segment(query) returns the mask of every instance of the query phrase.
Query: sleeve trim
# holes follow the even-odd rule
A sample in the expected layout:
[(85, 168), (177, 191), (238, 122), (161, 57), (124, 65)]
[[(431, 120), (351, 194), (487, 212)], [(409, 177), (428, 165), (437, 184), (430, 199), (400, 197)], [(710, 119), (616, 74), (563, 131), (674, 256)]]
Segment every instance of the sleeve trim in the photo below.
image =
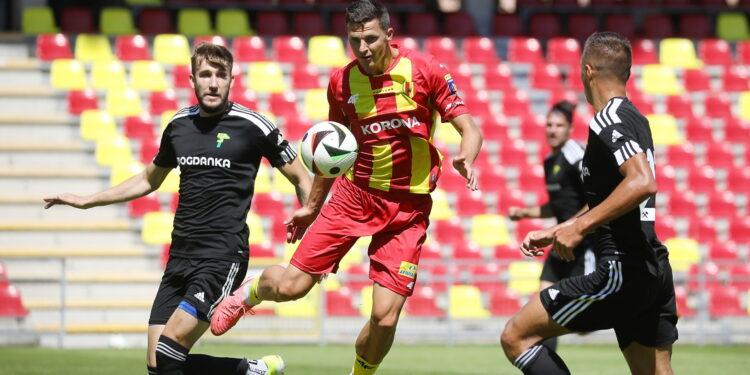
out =
[(631, 140), (627, 142), (617, 150), (614, 153), (618, 166), (620, 166), (626, 161), (637, 154), (643, 152), (640, 146), (635, 141)]

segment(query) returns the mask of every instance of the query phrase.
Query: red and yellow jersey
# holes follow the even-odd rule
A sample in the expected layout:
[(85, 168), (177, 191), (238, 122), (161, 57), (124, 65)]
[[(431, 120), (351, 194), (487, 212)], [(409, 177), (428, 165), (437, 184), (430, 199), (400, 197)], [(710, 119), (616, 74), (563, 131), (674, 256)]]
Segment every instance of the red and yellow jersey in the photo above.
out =
[(454, 82), (446, 68), (429, 55), (392, 45), (399, 50), (399, 54), (388, 69), (382, 75), (367, 75), (356, 60), (342, 68), (332, 71), (328, 89), (329, 119), (347, 125), (355, 136), (359, 145), (359, 157), (346, 176), (358, 186), (368, 190), (373, 189), (382, 192), (427, 194), (434, 190), (441, 171), (441, 154), (431, 142), (437, 123), (437, 114), (446, 122), (459, 115), (468, 113), (463, 101), (457, 94)]

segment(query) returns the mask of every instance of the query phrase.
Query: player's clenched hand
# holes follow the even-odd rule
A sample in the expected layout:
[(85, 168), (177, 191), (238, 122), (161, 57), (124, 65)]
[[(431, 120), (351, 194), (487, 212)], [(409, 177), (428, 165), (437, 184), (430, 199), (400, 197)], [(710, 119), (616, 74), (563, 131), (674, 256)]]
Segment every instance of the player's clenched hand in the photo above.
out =
[(527, 256), (540, 256), (545, 252), (540, 249), (552, 244), (554, 227), (548, 229), (532, 231), (526, 235), (520, 248), (522, 253)]
[(582, 240), (584, 236), (575, 222), (571, 222), (569, 225), (565, 225), (558, 229), (554, 235), (553, 248), (562, 258), (568, 261), (576, 260), (573, 254), (573, 250)]
[(86, 198), (84, 197), (68, 193), (65, 193), (56, 195), (43, 198), (45, 204), (44, 208), (47, 209), (55, 205), (68, 205), (76, 208), (83, 209), (87, 209), (93, 206), (89, 203), (88, 203)]
[(293, 243), (302, 238), (305, 232), (315, 219), (319, 212), (308, 207), (302, 207), (294, 212), (291, 218), (284, 222), (287, 227), (287, 243)]
[(452, 159), (452, 164), (455, 170), (462, 176), (467, 179), (467, 188), (473, 191), (479, 190), (479, 183), (478, 178), (477, 171), (472, 168), (471, 164), (467, 162), (465, 156), (457, 156)]

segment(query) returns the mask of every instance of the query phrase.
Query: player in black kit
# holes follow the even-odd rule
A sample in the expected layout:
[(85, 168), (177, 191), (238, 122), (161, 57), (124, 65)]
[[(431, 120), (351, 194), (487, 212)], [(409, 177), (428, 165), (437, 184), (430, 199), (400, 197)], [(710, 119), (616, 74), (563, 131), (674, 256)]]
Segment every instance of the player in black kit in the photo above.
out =
[[(575, 105), (565, 100), (554, 105), (548, 113), (545, 131), (547, 144), (553, 150), (544, 160), (545, 179), (549, 200), (544, 205), (528, 207), (510, 207), (509, 212), (510, 220), (520, 220), (526, 218), (544, 218), (555, 217), (559, 224), (575, 215), (586, 204), (580, 167), (585, 148), (570, 138)], [(541, 276), (540, 291), (567, 277), (582, 275), (593, 272), (595, 265), (595, 257), (591, 237), (587, 236), (573, 251), (575, 260), (571, 262), (564, 260), (555, 252), (550, 253), (544, 263)], [(556, 350), (557, 339), (553, 338), (544, 342), (551, 350)]]
[(209, 326), (210, 318), (216, 305), (242, 282), (248, 266), (248, 228), (245, 223), (253, 193), (254, 181), (263, 156), (295, 186), (300, 204), (304, 205), (312, 180), (297, 158), (294, 149), (281, 135), (278, 128), (264, 116), (227, 100), (232, 81), (232, 55), (226, 48), (209, 43), (200, 43), (191, 59), (192, 71), (190, 80), (199, 104), (179, 111), (170, 121), (163, 134), (159, 151), (153, 161), (143, 172), (112, 188), (87, 196), (79, 196), (67, 193), (45, 198), (47, 208), (57, 204), (64, 204), (83, 209), (131, 200), (155, 191), (174, 167), (180, 167), (179, 203), (175, 214), (169, 260), (153, 305), (149, 321), (147, 358), (149, 374), (250, 374), (269, 375), (284, 374), (284, 363), (280, 356), (266, 356), (259, 360), (225, 358), (188, 354), (190, 349)]
[(508, 359), (525, 374), (570, 374), (561, 357), (541, 344), (542, 340), (574, 332), (583, 332), (614, 328), (620, 348), (633, 374), (672, 374), (671, 363), (672, 344), (677, 340), (675, 295), (667, 249), (658, 241), (654, 231), (656, 186), (652, 138), (648, 122), (626, 97), (625, 85), (630, 73), (632, 52), (628, 40), (615, 33), (599, 32), (589, 37), (584, 46), (581, 61), (581, 75), (587, 99), (597, 112), (589, 125), (589, 136), (582, 167), (587, 204), (578, 215), (553, 227), (528, 233), (521, 247), (525, 255), (541, 255), (540, 249), (550, 245), (564, 259), (573, 260), (573, 250), (588, 233), (594, 233), (598, 257), (596, 270), (592, 274), (564, 279), (534, 296), (506, 325), (501, 337), (502, 347)]

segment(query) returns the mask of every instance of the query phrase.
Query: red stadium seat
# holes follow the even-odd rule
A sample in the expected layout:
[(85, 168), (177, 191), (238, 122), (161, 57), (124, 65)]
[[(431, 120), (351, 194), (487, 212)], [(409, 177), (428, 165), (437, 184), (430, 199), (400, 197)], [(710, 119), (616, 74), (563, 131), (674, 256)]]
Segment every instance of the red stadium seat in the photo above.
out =
[(253, 90), (249, 89), (241, 89), (237, 90), (233, 90), (230, 94), (230, 100), (231, 100), (247, 108), (255, 110), (258, 108), (258, 99), (256, 94)]
[(322, 13), (315, 11), (302, 11), (298, 12), (294, 12), (292, 16), (292, 34), (304, 37), (311, 37), (311, 36), (328, 34), (326, 26), (322, 18)]
[(616, 32), (624, 37), (632, 40), (635, 36), (636, 32), (635, 21), (632, 14), (606, 14), (604, 21), (604, 29), (610, 31)]
[[(346, 32), (346, 22), (345, 20), (346, 16), (345, 12), (337, 11), (339, 12), (332, 12), (330, 15), (330, 31), (331, 35), (345, 36)], [(401, 30), (395, 28), (393, 30)]]
[(645, 17), (642, 26), (642, 34), (644, 38), (657, 39), (669, 38), (675, 35), (672, 28), (672, 21), (669, 15), (663, 14), (652, 14)]
[(523, 34), (523, 30), (520, 18), (517, 14), (510, 14), (496, 13), (494, 16), (492, 33), (494, 36), (509, 37), (515, 37)]
[(519, 189), (515, 189), (511, 190), (506, 189), (504, 194), (498, 195), (498, 203), (497, 212), (504, 214), (508, 214), (510, 207), (522, 207), (526, 206), (523, 196), (523, 192)]
[(443, 24), (449, 26), (444, 28), (444, 34), (453, 37), (469, 37), (477, 35), (477, 31), (473, 20), (468, 13), (460, 12), (456, 12), (452, 13), (443, 13)]
[(674, 194), (669, 197), (669, 201), (667, 206), (669, 214), (674, 216), (689, 217), (693, 217), (697, 213), (695, 194), (691, 191), (687, 190), (679, 194)]
[(411, 36), (416, 36), (427, 37), (441, 34), (440, 33), (439, 25), (434, 13), (418, 12), (416, 13), (410, 13), (405, 17), (407, 17), (405, 34)]
[(533, 191), (537, 191), (541, 190), (546, 193), (546, 187), (544, 171), (544, 167), (540, 164), (521, 169), (517, 178), (518, 180), (518, 185), (521, 190), (526, 192)]
[(483, 258), (480, 246), (472, 242), (465, 242), (461, 243), (456, 243), (452, 244), (453, 250), (452, 254), (454, 259), (461, 261), (462, 260), (480, 260)]
[[(547, 44), (547, 62), (558, 65), (564, 65), (571, 66), (580, 64), (581, 50), (579, 42), (573, 38), (563, 38), (557, 37), (549, 40)], [(574, 79), (578, 79), (578, 77), (573, 77)]]
[(690, 96), (685, 94), (681, 95), (677, 95), (669, 96), (666, 99), (666, 107), (667, 113), (677, 118), (682, 119), (688, 119), (693, 118), (693, 105)]
[(138, 28), (141, 33), (148, 35), (167, 34), (174, 33), (175, 31), (172, 18), (168, 10), (163, 8), (143, 8), (138, 15)]
[(676, 237), (676, 232), (675, 227), (676, 223), (673, 217), (668, 215), (661, 215), (656, 218), (655, 224), (655, 231), (658, 238), (663, 240), (666, 239)]
[(223, 36), (219, 35), (202, 35), (196, 37), (193, 42), (194, 47), (198, 46), (201, 42), (209, 42), (215, 44), (220, 45), (226, 48), (230, 47), (227, 41)]
[(524, 219), (516, 222), (515, 235), (516, 233), (516, 239), (520, 244), (529, 232), (544, 229), (545, 225), (544, 220), (540, 219)]
[(523, 118), (520, 125), (521, 137), (523, 140), (544, 141), (545, 135), (546, 119), (544, 115), (536, 114), (538, 115), (530, 115)]
[(524, 140), (516, 139), (509, 143), (503, 145), (500, 154), (500, 158), (502, 165), (507, 166), (512, 166), (523, 167), (527, 165), (526, 144)]
[(501, 165), (493, 165), (489, 167), (481, 169), (482, 183), (480, 187), (483, 191), (492, 192), (499, 194), (504, 194), (508, 185), (506, 179), (507, 172)]
[(719, 92), (706, 97), (704, 102), (705, 112), (706, 116), (713, 119), (723, 119), (727, 120), (732, 118), (731, 103), (729, 96), (725, 93)]
[(713, 132), (713, 127), (709, 118), (705, 117), (690, 117), (686, 119), (685, 128), (688, 141), (693, 142), (701, 142), (706, 143), (714, 141)]
[(61, 16), (61, 28), (62, 32), (70, 34), (93, 33), (97, 32), (94, 22), (93, 14), (91, 8), (83, 7), (73, 7), (69, 8), (63, 8)]
[(417, 51), (421, 50), (419, 43), (415, 38), (411, 37), (405, 37), (393, 37), (392, 44), (397, 44), (398, 46)]
[(295, 141), (300, 140), (305, 133), (310, 127), (311, 122), (307, 119), (301, 116), (288, 116), (282, 117), (284, 121), (283, 133), (286, 139)]
[(674, 168), (670, 165), (665, 165), (659, 169), (659, 172), (656, 176), (656, 180), (658, 187), (659, 192), (662, 192), (670, 194), (677, 190), (676, 181), (676, 173)]
[(698, 42), (698, 57), (707, 65), (713, 65), (728, 66), (733, 64), (733, 61), (729, 42), (721, 39), (705, 39)]
[(473, 279), (472, 285), (476, 286), (481, 291), (491, 293), (499, 289), (504, 287), (501, 274), (504, 269), (496, 262), (491, 262), (471, 267), (470, 271)]
[(432, 288), (428, 286), (417, 286), (414, 291), (413, 295), (408, 300), (405, 307), (406, 313), (411, 316), (427, 317), (442, 318), (446, 316), (445, 312), (437, 306), (436, 302), (437, 300), (436, 291)]
[(551, 91), (561, 89), (562, 87), (562, 80), (560, 70), (556, 64), (548, 63), (550, 64), (538, 65), (531, 71), (531, 88)]
[(459, 63), (458, 66), (450, 68), (450, 72), (453, 79), (456, 85), (457, 89), (463, 93), (468, 93), (472, 91), (473, 85), (473, 79), (472, 70), (471, 66), (467, 63)]
[(518, 244), (510, 244), (506, 245), (500, 245), (495, 247), (494, 252), (494, 258), (499, 260), (503, 260), (510, 261), (523, 259), (526, 257), (520, 252)]
[(560, 36), (562, 32), (559, 20), (557, 14), (549, 13), (533, 13), (529, 20), (529, 35), (534, 38), (547, 40), (548, 39)]
[(688, 170), (688, 185), (689, 189), (695, 192), (713, 195), (716, 189), (716, 179), (713, 167), (706, 165), (696, 168), (692, 168)]
[(159, 150), (160, 144), (160, 140), (157, 136), (148, 141), (142, 140), (139, 151), (139, 161), (144, 164), (150, 163), (156, 155)]
[(740, 303), (740, 294), (738, 289), (733, 287), (727, 287), (723, 288), (717, 288), (711, 292), (709, 300), (709, 313), (712, 317), (743, 316), (747, 315), (747, 311), (743, 309)]
[(710, 84), (710, 78), (707, 73), (707, 72), (701, 69), (686, 69), (683, 71), (684, 79), (684, 83), (685, 89), (689, 92), (700, 92), (707, 91), (711, 89)]
[(278, 36), (273, 39), (272, 44), (273, 57), (275, 61), (296, 64), (302, 64), (307, 63), (307, 54), (305, 41), (301, 38), (296, 36)]
[(750, 263), (746, 263), (734, 264), (730, 269), (730, 276), (731, 284), (736, 287), (742, 290), (746, 290), (750, 289)]
[(727, 121), (724, 126), (724, 140), (734, 143), (741, 143), (750, 144), (750, 126), (747, 122), (739, 121)]
[(484, 202), (482, 192), (480, 191), (471, 191), (467, 189), (462, 189), (457, 192), (457, 197), (456, 208), (458, 215), (465, 217), (486, 213), (487, 209)]
[(143, 217), (143, 215), (149, 212), (156, 212), (161, 210), (161, 204), (158, 195), (155, 191), (147, 195), (127, 202), (127, 208), (129, 216), (134, 218), (138, 218)]
[(693, 145), (690, 143), (686, 142), (681, 145), (668, 146), (666, 152), (667, 164), (674, 167), (691, 168), (695, 165), (695, 151)]
[(359, 316), (359, 311), (353, 307), (354, 296), (351, 290), (345, 287), (341, 288), (342, 289), (326, 291), (326, 313), (330, 316)]
[[(581, 78), (581, 72), (580, 65), (570, 65), (566, 77), (566, 87), (574, 91), (583, 92), (584, 88)], [(634, 81), (636, 79), (631, 78), (628, 82)], [(588, 125), (588, 122), (585, 123)]]
[(155, 115), (159, 115), (166, 111), (171, 110), (176, 110), (180, 108), (175, 90), (170, 88), (161, 92), (155, 91), (151, 92), (149, 96), (150, 108), (150, 113)]
[(737, 57), (737, 63), (744, 65), (750, 65), (750, 41), (736, 41)]
[(638, 65), (655, 64), (659, 63), (656, 44), (652, 40), (648, 39), (637, 39), (632, 42), (632, 51), (633, 65)]
[(575, 105), (579, 104), (579, 98), (578, 94), (575, 90), (564, 88), (559, 88), (552, 91), (549, 101), (552, 104), (561, 102), (566, 101)]
[(273, 245), (269, 242), (265, 242), (260, 244), (249, 244), (249, 254), (252, 259), (261, 258), (276, 258), (276, 254)]
[(298, 116), (297, 105), (298, 99), (293, 91), (288, 91), (281, 93), (271, 93), (268, 99), (269, 108), (271, 112), (279, 116)]
[(734, 157), (732, 151), (732, 147), (729, 142), (723, 141), (725, 142), (716, 142), (707, 145), (705, 152), (705, 158), (706, 164), (713, 166), (711, 167), (729, 169), (734, 168)]
[(282, 195), (277, 192), (273, 192), (267, 193), (254, 194), (252, 202), (252, 208), (253, 212), (261, 216), (268, 217), (275, 221), (283, 221), (286, 215), (286, 211)]
[(287, 23), (287, 17), (285, 13), (280, 11), (258, 11), (256, 18), (256, 31), (261, 36), (274, 36), (289, 35), (289, 31)]
[(116, 37), (115, 42), (115, 54), (120, 60), (125, 61), (147, 60), (151, 60), (149, 40), (142, 35), (121, 35)]
[(346, 287), (354, 291), (359, 291), (366, 286), (372, 285), (372, 282), (369, 278), (369, 264), (365, 263), (351, 265), (345, 273), (346, 277), (345, 278), (346, 282), (345, 283)]
[(173, 87), (176, 88), (187, 89), (191, 89), (190, 82), (189, 78), (191, 74), (191, 65), (175, 65), (172, 69)]
[(443, 257), (441, 246), (438, 242), (431, 242), (422, 246), (420, 256), (420, 260), (441, 260)]
[(124, 117), (123, 123), (124, 135), (130, 139), (135, 139), (143, 141), (153, 141), (154, 137), (155, 137), (154, 132), (153, 117), (148, 113), (143, 113), (139, 116)]
[(687, 289), (683, 286), (677, 285), (679, 286), (675, 286), (675, 294), (677, 306), (677, 312), (679, 317), (693, 317), (697, 315), (697, 311), (691, 308), (688, 303), (688, 296)]
[(515, 291), (505, 288), (499, 288), (490, 294), (489, 310), (493, 316), (510, 316), (516, 314), (521, 309), (522, 305), (520, 298)]
[(727, 170), (726, 182), (726, 186), (729, 190), (737, 192), (746, 191), (750, 185), (750, 166), (746, 166), (741, 168), (732, 168)]
[(745, 216), (743, 217), (737, 217), (733, 218), (730, 222), (729, 229), (729, 238), (739, 243), (750, 243), (750, 216)]
[(714, 35), (710, 20), (708, 14), (684, 14), (679, 16), (679, 36), (692, 39), (705, 39), (713, 37)]
[(592, 34), (598, 30), (598, 25), (596, 15), (592, 14), (578, 13), (568, 15), (568, 30), (567, 35), (579, 41), (584, 41)]
[[(691, 265), (688, 274), (688, 287), (693, 290), (697, 290), (702, 287), (710, 291), (723, 287), (720, 277), (720, 273), (723, 271), (717, 263), (710, 261), (708, 261), (702, 264), (695, 264)], [(700, 277), (704, 277), (704, 284), (701, 285)]]
[(98, 96), (96, 91), (91, 88), (87, 88), (79, 91), (69, 91), (67, 96), (68, 102), (68, 113), (75, 115), (80, 115), (83, 111), (91, 109), (98, 109)]
[(169, 206), (172, 213), (176, 212), (177, 209), (179, 205), (179, 193), (173, 193), (170, 198)]
[(472, 82), (464, 77), (463, 82), (456, 82), (457, 88), (462, 91), (465, 105), (471, 110), (471, 115), (480, 118), (490, 118), (492, 115), (490, 104), (490, 98), (488, 92), (485, 90), (471, 90), (471, 86), (466, 86)]
[(51, 61), (57, 59), (73, 59), (73, 56), (69, 38), (65, 34), (59, 33), (54, 34), (40, 34), (37, 36), (36, 47), (36, 57), (43, 61)]
[(508, 130), (508, 122), (504, 115), (500, 114), (494, 114), (492, 118), (488, 119), (482, 119), (482, 129), (483, 137), (487, 140), (496, 142), (503, 145), (509, 139)]
[(264, 39), (258, 36), (241, 36), (233, 38), (232, 47), (234, 54), (235, 61), (240, 62), (268, 61), (268, 57), (266, 51), (266, 45)]
[(724, 73), (722, 77), (723, 90), (727, 92), (741, 92), (750, 90), (750, 74), (745, 66), (735, 65), (729, 67)]
[(542, 54), (541, 45), (538, 40), (534, 38), (517, 37), (515, 38), (511, 38), (509, 42), (508, 55), (508, 61), (515, 63), (529, 63), (535, 65), (545, 63)]
[(454, 39), (446, 37), (427, 37), (424, 41), (425, 52), (432, 55), (440, 62), (452, 68), (457, 66), (460, 62), (458, 55), (458, 48)]
[(700, 215), (691, 219), (688, 233), (690, 238), (692, 238), (701, 243), (711, 243), (717, 239), (716, 222), (713, 216)]
[(525, 91), (517, 90), (518, 91), (505, 92), (503, 93), (502, 104), (502, 110), (503, 114), (509, 117), (524, 117), (530, 114), (530, 105), (528, 95)]
[(712, 260), (721, 261), (739, 261), (738, 249), (738, 245), (732, 241), (717, 241), (713, 240), (710, 244), (708, 248), (708, 258)]
[(304, 90), (316, 88), (321, 88), (320, 79), (320, 70), (318, 66), (311, 64), (295, 64), (292, 68), (291, 77), (292, 87), (297, 90)]
[(724, 191), (717, 194), (710, 194), (708, 197), (708, 211), (712, 216), (729, 218), (734, 217), (737, 213), (737, 206), (735, 205), (736, 199), (735, 194), (729, 191)]
[(28, 316), (29, 312), (23, 305), (19, 288), (9, 283), (0, 283), (0, 316), (5, 317), (9, 317), (22, 318)]
[(503, 92), (514, 90), (512, 71), (508, 65), (504, 63), (486, 67), (484, 78), (486, 83), (484, 87), (488, 90), (495, 90)]
[(648, 95), (635, 91), (628, 93), (628, 97), (635, 106), (641, 113), (645, 115), (654, 113), (654, 100)]
[(496, 45), (492, 39), (485, 37), (468, 37), (463, 40), (462, 47), (463, 54), (465, 62), (480, 64), (484, 64), (489, 67), (495, 67), (500, 61), (497, 55)]

